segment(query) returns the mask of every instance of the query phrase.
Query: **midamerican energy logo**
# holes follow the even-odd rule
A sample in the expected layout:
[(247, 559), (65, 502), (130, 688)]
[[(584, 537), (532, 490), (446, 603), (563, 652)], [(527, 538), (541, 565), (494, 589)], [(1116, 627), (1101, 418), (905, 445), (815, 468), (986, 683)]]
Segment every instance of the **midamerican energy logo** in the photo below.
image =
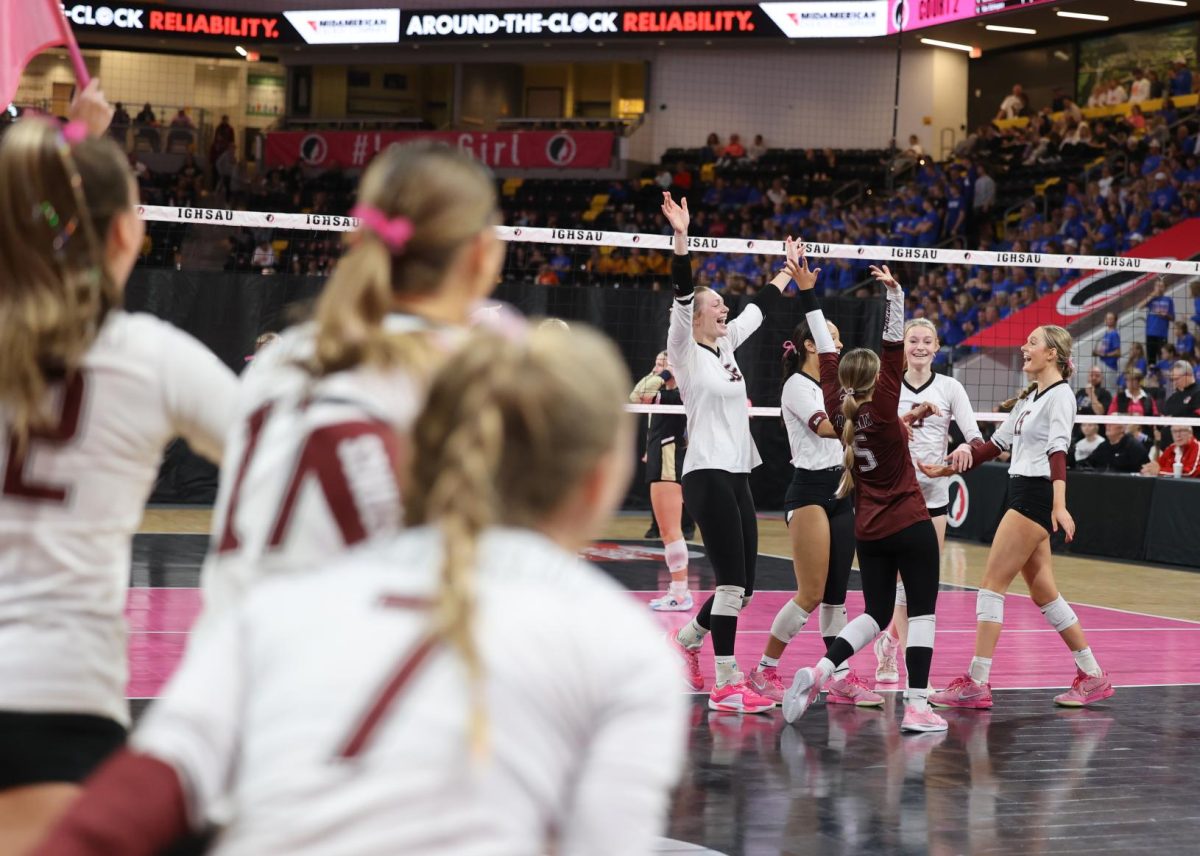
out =
[(308, 44), (320, 45), (379, 43), (398, 43), (400, 38), (400, 9), (355, 9), (320, 11), (284, 11), (283, 15)]

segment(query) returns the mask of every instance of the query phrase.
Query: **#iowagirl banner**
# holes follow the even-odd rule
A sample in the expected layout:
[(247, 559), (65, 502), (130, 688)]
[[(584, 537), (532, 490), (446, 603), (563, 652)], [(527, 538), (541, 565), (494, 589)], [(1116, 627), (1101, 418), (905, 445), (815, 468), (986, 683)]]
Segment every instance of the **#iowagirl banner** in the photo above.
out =
[(608, 168), (612, 162), (616, 138), (615, 133), (600, 131), (427, 132), (372, 132), (334, 131), (322, 132), (287, 131), (267, 133), (264, 156), (268, 167), (300, 165), (317, 168), (362, 168), (378, 153), (390, 145), (422, 139), (438, 141), (461, 150), (490, 167), (498, 169), (580, 168)]

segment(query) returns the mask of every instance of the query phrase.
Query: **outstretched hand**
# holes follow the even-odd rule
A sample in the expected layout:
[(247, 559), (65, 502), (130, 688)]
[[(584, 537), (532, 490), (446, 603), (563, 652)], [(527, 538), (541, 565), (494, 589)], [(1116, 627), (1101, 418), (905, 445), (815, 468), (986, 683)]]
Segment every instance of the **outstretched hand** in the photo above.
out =
[(795, 282), (799, 290), (804, 291), (813, 289), (821, 268), (810, 269), (804, 252), (804, 241), (796, 241), (789, 235), (785, 241), (785, 252), (786, 256), (785, 271), (790, 278)]
[(103, 136), (108, 129), (115, 112), (100, 89), (99, 78), (92, 78), (86, 87), (75, 96), (68, 109), (68, 116), (71, 121), (82, 122), (87, 128), (89, 136), (96, 138)]
[(923, 474), (930, 478), (945, 478), (954, 475), (955, 471), (954, 467), (945, 463), (936, 465), (923, 462), (918, 462), (918, 466)]
[(923, 402), (902, 415), (901, 420), (909, 425), (929, 417), (941, 415), (941, 412), (937, 405), (932, 402)]
[(680, 203), (676, 203), (668, 192), (663, 191), (662, 213), (672, 227), (676, 235), (686, 235), (690, 220), (690, 216), (686, 197), (681, 197)]
[(892, 273), (887, 265), (880, 267), (872, 265), (870, 268), (870, 272), (873, 277), (888, 288), (900, 289), (900, 284)]

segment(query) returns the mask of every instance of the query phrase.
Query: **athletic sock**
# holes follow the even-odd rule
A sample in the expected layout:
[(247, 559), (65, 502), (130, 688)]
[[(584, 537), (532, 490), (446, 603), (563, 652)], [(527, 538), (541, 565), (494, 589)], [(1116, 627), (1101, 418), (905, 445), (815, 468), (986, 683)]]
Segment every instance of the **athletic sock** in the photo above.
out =
[[(843, 679), (849, 674), (850, 668), (848, 660), (844, 660), (834, 668), (833, 674), (835, 678), (839, 680)], [(827, 654), (832, 645), (838, 637), (834, 636), (824, 638)]]
[(686, 648), (695, 648), (700, 646), (708, 632), (703, 628), (693, 619), (680, 629), (676, 637), (679, 644)]
[(769, 657), (764, 654), (760, 660), (760, 666), (764, 668), (777, 668), (780, 662), (779, 658), (773, 658)]
[(974, 682), (981, 685), (988, 683), (990, 675), (990, 670), (992, 663), (992, 658), (973, 657), (969, 669), (969, 675)]
[(818, 679), (820, 684), (824, 684), (834, 674), (836, 667), (834, 663), (826, 657), (821, 659), (815, 667), (818, 673)]
[(929, 710), (928, 695), (928, 689), (915, 689), (911, 688), (904, 691), (904, 699), (907, 706), (919, 712), (924, 712)]
[(1090, 676), (1097, 677), (1101, 675), (1102, 671), (1094, 655), (1089, 647), (1073, 653), (1075, 661), (1079, 669)]
[(739, 677), (737, 661), (735, 656), (715, 656), (716, 678), (716, 683), (718, 687), (736, 682)]
[(686, 580), (681, 582), (670, 582), (668, 589), (669, 594), (679, 597), (687, 594), (688, 590), (688, 584)]

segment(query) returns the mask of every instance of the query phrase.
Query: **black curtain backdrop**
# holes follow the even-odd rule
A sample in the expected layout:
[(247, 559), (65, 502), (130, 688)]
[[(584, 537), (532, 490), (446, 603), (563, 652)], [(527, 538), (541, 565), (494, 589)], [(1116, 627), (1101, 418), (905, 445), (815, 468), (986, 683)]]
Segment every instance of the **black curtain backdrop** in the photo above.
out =
[[(310, 315), (312, 304), (327, 280), (322, 278), (163, 270), (136, 270), (126, 290), (126, 309), (154, 314), (189, 332), (213, 350), (233, 371), (242, 371), (260, 333), (280, 330)], [(635, 380), (652, 369), (656, 355), (665, 349), (671, 294), (641, 290), (576, 287), (547, 287), (521, 283), (502, 283), (494, 296), (530, 316), (558, 317), (569, 322), (583, 322), (604, 331), (616, 341)], [(781, 382), (780, 349), (802, 316), (797, 301), (784, 299), (762, 328), (737, 351), (752, 403), (757, 406), (778, 406)], [(152, 501), (209, 504), (215, 495), (216, 469), (190, 453), (185, 444), (176, 443), (168, 451)], [(760, 508), (780, 509), (790, 474), (788, 446), (781, 419), (754, 419), (751, 428), (765, 463), (752, 475), (752, 487)], [(822, 300), (827, 317), (838, 325), (845, 348), (879, 345), (883, 321), (883, 300), (834, 297)], [(648, 508), (648, 494), (639, 472), (626, 503), (629, 508)], [(732, 315), (739, 313), (747, 301), (745, 297), (729, 297)]]

